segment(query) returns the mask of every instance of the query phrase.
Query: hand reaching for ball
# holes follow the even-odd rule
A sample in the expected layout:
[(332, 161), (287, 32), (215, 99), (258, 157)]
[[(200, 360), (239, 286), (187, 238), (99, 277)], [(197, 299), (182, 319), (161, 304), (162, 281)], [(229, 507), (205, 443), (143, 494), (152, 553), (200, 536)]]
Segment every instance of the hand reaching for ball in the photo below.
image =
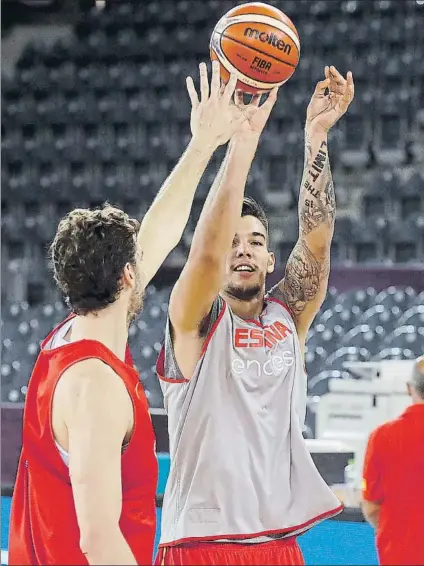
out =
[(245, 112), (247, 111), (247, 120), (241, 124), (236, 133), (238, 137), (242, 136), (243, 137), (251, 135), (258, 136), (260, 135), (264, 128), (277, 99), (278, 87), (274, 87), (270, 92), (265, 102), (260, 106), (261, 94), (253, 95), (251, 100), (248, 105), (244, 105), (243, 92), (239, 91), (235, 91), (235, 102), (237, 107)]
[(328, 67), (325, 67), (325, 80), (318, 82), (315, 90), (307, 109), (307, 114), (306, 127), (310, 130), (327, 132), (346, 112), (354, 97), (354, 85), (352, 73), (348, 72), (346, 79), (340, 74), (334, 66)]
[(232, 100), (238, 76), (232, 75), (227, 85), (221, 88), (220, 73), (220, 66), (216, 60), (212, 64), (212, 77), (210, 87), (208, 79), (206, 63), (200, 63), (200, 101), (192, 77), (187, 77), (187, 89), (192, 105), (190, 126), (193, 137), (206, 146), (215, 148), (226, 143), (248, 118), (253, 109), (248, 107), (238, 107)]

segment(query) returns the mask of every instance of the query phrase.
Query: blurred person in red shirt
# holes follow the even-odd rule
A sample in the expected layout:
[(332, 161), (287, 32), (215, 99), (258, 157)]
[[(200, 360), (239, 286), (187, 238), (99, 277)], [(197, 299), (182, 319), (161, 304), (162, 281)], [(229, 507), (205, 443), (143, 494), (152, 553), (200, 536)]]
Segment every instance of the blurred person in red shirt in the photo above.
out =
[(365, 518), (376, 530), (376, 542), (380, 564), (391, 565), (424, 565), (424, 356), (420, 356), (415, 363), (412, 375), (407, 385), (408, 392), (413, 402), (401, 416), (378, 427), (370, 436), (365, 457), (363, 475), (363, 498), (362, 507)]

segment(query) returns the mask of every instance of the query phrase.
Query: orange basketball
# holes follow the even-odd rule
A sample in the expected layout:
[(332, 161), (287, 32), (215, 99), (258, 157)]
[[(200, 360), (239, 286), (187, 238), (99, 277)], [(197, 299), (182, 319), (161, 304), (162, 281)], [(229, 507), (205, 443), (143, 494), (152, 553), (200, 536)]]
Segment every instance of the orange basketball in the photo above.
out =
[(221, 65), (221, 77), (224, 82), (228, 82), (230, 73), (235, 71), (238, 76), (238, 83), (236, 88), (248, 93), (262, 93), (285, 83), (294, 73), (300, 57), (300, 43), (298, 33), (292, 21), (280, 10), (267, 4), (259, 2), (251, 2), (236, 7), (227, 12), (218, 22), (212, 34), (210, 44), (210, 55), (212, 60), (218, 59)]

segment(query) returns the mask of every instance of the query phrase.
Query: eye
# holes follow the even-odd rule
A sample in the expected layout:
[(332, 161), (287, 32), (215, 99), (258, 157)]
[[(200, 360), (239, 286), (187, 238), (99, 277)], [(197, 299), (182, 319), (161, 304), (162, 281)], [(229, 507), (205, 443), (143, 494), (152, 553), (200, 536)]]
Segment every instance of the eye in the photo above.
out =
[(260, 246), (263, 246), (263, 242), (259, 241), (254, 241), (253, 240), (252, 245)]

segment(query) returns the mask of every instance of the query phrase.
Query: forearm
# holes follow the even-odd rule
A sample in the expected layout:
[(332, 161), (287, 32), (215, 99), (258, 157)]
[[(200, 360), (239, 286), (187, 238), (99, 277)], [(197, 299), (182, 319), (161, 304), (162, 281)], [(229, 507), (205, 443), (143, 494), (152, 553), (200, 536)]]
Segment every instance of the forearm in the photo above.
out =
[(305, 164), (299, 198), (299, 239), (286, 264), (285, 276), (280, 286), (285, 298), (285, 302), (289, 306), (296, 322), (298, 333), (302, 340), (302, 346), (308, 330), (325, 297), (330, 267), (330, 246), (334, 228), (335, 208), (334, 191), (330, 168), (326, 133), (312, 133), (305, 129)]
[(381, 505), (382, 504), (370, 501), (363, 498), (361, 506), (363, 514), (368, 523), (376, 529), (378, 528)]
[(143, 219), (138, 236), (138, 242), (143, 252), (145, 266), (159, 267), (171, 251), (179, 243), (189, 218), (195, 192), (202, 176), (216, 148), (203, 143), (199, 140), (192, 138), (180, 160), (163, 184), (153, 203)]
[(299, 198), (299, 210), (300, 236), (305, 242), (311, 251), (320, 255), (325, 255), (329, 250), (333, 234), (336, 208), (334, 189), (329, 161), (328, 140), (327, 135), (324, 131), (314, 132), (305, 128), (305, 162)]
[(106, 564), (111, 565), (137, 565), (137, 562), (132, 551), (118, 527), (111, 532), (103, 532), (91, 537), (86, 544), (81, 543), (81, 549), (90, 565), (102, 565)]
[(208, 255), (219, 258), (229, 249), (235, 234), (237, 222), (241, 214), (246, 182), (257, 147), (259, 138), (253, 136), (247, 139), (234, 137), (230, 143), (224, 161), (208, 195), (192, 241), (191, 251), (194, 255), (198, 251), (203, 254), (207, 251)]
[(363, 513), (366, 520), (374, 529), (377, 529), (378, 527), (380, 510), (378, 509), (379, 510), (374, 510), (371, 512), (365, 512), (363, 509)]

